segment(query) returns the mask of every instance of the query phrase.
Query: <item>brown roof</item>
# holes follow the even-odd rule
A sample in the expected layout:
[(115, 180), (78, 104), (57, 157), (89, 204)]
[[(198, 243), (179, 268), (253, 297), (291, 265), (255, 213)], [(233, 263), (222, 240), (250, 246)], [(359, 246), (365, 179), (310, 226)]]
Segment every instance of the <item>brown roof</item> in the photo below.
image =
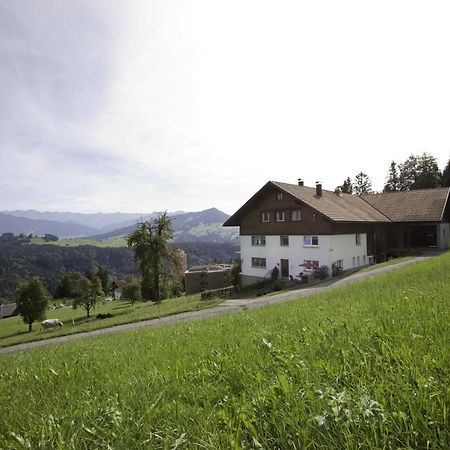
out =
[(394, 222), (442, 222), (443, 216), (449, 195), (450, 188), (446, 187), (444, 188), (426, 189), (386, 193), (367, 195), (360, 197)]
[(257, 197), (270, 185), (274, 186), (290, 194), (298, 200), (311, 207), (331, 220), (337, 222), (389, 222), (390, 220), (359, 197), (353, 195), (341, 193), (339, 196), (333, 191), (322, 190), (322, 196), (316, 196), (316, 188), (314, 188), (278, 182), (270, 181), (247, 202), (232, 216), (225, 222), (225, 226), (239, 225), (240, 219), (245, 213), (250, 202)]
[(277, 182), (271, 182), (276, 186), (282, 189), (304, 203), (310, 206), (330, 219), (336, 222), (388, 222), (389, 220), (381, 213), (375, 210), (358, 196), (342, 193), (338, 196), (334, 191), (322, 190), (322, 196), (316, 196), (316, 188), (309, 187)]

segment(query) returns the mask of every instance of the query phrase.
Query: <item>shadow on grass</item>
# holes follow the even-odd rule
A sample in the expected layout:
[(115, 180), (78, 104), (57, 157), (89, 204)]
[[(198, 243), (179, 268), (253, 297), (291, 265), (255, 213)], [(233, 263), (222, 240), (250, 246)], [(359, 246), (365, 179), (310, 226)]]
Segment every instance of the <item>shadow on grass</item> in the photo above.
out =
[(116, 306), (111, 309), (115, 309), (113, 310), (119, 309), (130, 308), (132, 306), (131, 303), (126, 303), (128, 304), (120, 305)]

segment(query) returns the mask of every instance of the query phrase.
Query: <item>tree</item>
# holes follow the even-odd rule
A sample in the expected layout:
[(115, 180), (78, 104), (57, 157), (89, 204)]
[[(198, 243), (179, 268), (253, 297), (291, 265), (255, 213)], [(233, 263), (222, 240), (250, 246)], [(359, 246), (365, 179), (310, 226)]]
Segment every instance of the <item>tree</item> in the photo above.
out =
[(405, 191), (410, 190), (412, 185), (413, 185), (416, 178), (417, 166), (417, 157), (413, 155), (410, 155), (407, 160), (403, 163), (399, 165), (399, 182), (401, 191)]
[(439, 169), (437, 161), (435, 157), (428, 153), (424, 152), (421, 156), (417, 158), (417, 169), (416, 178), (412, 187), (410, 188), (413, 189), (434, 188), (440, 186), (441, 182), (441, 173)]
[(74, 298), (79, 296), (80, 279), (84, 276), (80, 272), (74, 271), (67, 271), (57, 286), (54, 297), (57, 298)]
[(173, 239), (173, 233), (171, 220), (166, 211), (158, 214), (152, 221), (146, 221), (139, 223), (135, 231), (128, 236), (126, 244), (134, 250), (135, 259), (138, 263), (143, 279), (151, 279), (151, 294), (152, 300), (158, 302), (162, 301), (161, 292), (161, 286), (165, 281), (167, 277), (167, 261), (170, 259), (172, 251), (168, 244), (169, 240)]
[(95, 277), (91, 280), (83, 276), (80, 280), (79, 285), (79, 292), (78, 296), (74, 301), (74, 307), (81, 306), (86, 310), (88, 319), (90, 316), (90, 311), (100, 302), (104, 300), (104, 294), (101, 285), (101, 280), (97, 277)]
[(353, 186), (353, 193), (358, 196), (366, 194), (372, 193), (372, 185), (370, 179), (367, 174), (366, 174), (361, 171), (362, 172), (358, 173), (355, 177), (355, 180)]
[(449, 187), (450, 185), (450, 158), (449, 160), (443, 172), (442, 171), (441, 185), (445, 187)]
[(400, 183), (397, 165), (393, 160), (390, 165), (390, 166), (386, 183), (383, 192), (395, 192), (400, 190)]
[(343, 193), (352, 194), (353, 190), (353, 186), (350, 177), (347, 177), (347, 178), (343, 183), (341, 186), (341, 190)]
[(404, 163), (399, 165), (399, 178), (400, 190), (404, 191), (408, 190), (438, 187), (441, 183), (441, 174), (435, 157), (428, 153), (424, 152), (421, 156), (410, 155)]
[(127, 300), (133, 305), (137, 301), (141, 300), (141, 288), (139, 283), (137, 279), (131, 275), (129, 275), (125, 278), (125, 282), (122, 289), (122, 299)]
[(45, 317), (45, 313), (47, 308), (49, 295), (46, 288), (38, 277), (33, 277), (28, 282), (24, 282), (19, 285), (16, 291), (16, 296), (17, 310), (24, 322), (29, 326), (28, 331), (31, 332), (33, 323), (38, 320), (43, 320)]
[(110, 280), (109, 272), (107, 267), (103, 266), (98, 266), (96, 276), (100, 279), (102, 287), (103, 292), (107, 295), (109, 290)]

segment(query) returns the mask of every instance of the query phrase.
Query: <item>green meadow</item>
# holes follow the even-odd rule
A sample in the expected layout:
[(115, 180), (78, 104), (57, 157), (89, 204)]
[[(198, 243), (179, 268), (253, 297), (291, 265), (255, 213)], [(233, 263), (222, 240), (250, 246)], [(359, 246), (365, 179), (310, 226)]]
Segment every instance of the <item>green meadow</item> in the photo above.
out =
[(450, 384), (450, 254), (445, 254), (423, 263), (369, 280), (287, 303), (201, 321), (109, 335), (2, 356), (0, 366), (0, 449), (287, 449), (450, 449)]
[[(148, 302), (138, 302), (133, 305), (126, 301), (106, 301), (97, 305), (90, 313), (90, 318), (86, 317), (86, 311), (82, 308), (72, 309), (70, 301), (67, 302), (68, 307), (47, 311), (46, 315), (47, 319), (57, 318), (64, 323), (64, 327), (51, 330), (43, 330), (39, 322), (34, 323), (32, 332), (28, 332), (28, 327), (19, 316), (2, 319), (0, 323), (0, 348), (6, 346), (67, 335), (90, 331), (122, 324), (152, 319), (189, 311), (194, 311), (211, 307), (219, 303), (218, 299), (213, 299), (206, 301), (200, 299), (200, 294), (169, 299), (159, 304)], [(112, 317), (101, 319), (95, 318), (99, 314), (111, 314)], [(52, 303), (58, 304), (62, 300), (58, 300)]]
[(88, 239), (78, 238), (64, 239), (60, 239), (57, 241), (47, 241), (41, 237), (35, 237), (30, 241), (34, 244), (41, 245), (54, 245), (64, 247), (75, 247), (79, 246), (88, 245), (99, 247), (112, 248), (127, 247), (127, 245), (125, 237), (101, 241), (97, 241)]

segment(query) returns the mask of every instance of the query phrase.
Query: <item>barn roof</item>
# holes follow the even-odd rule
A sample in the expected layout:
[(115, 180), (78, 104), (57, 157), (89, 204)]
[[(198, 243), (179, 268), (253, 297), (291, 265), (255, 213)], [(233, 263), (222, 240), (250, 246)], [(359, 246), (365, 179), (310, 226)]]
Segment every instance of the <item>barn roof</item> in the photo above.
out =
[(366, 195), (361, 198), (377, 210), (394, 222), (438, 222), (442, 221), (449, 196), (449, 192), (450, 188), (446, 187), (441, 188), (425, 189), (375, 194)]

